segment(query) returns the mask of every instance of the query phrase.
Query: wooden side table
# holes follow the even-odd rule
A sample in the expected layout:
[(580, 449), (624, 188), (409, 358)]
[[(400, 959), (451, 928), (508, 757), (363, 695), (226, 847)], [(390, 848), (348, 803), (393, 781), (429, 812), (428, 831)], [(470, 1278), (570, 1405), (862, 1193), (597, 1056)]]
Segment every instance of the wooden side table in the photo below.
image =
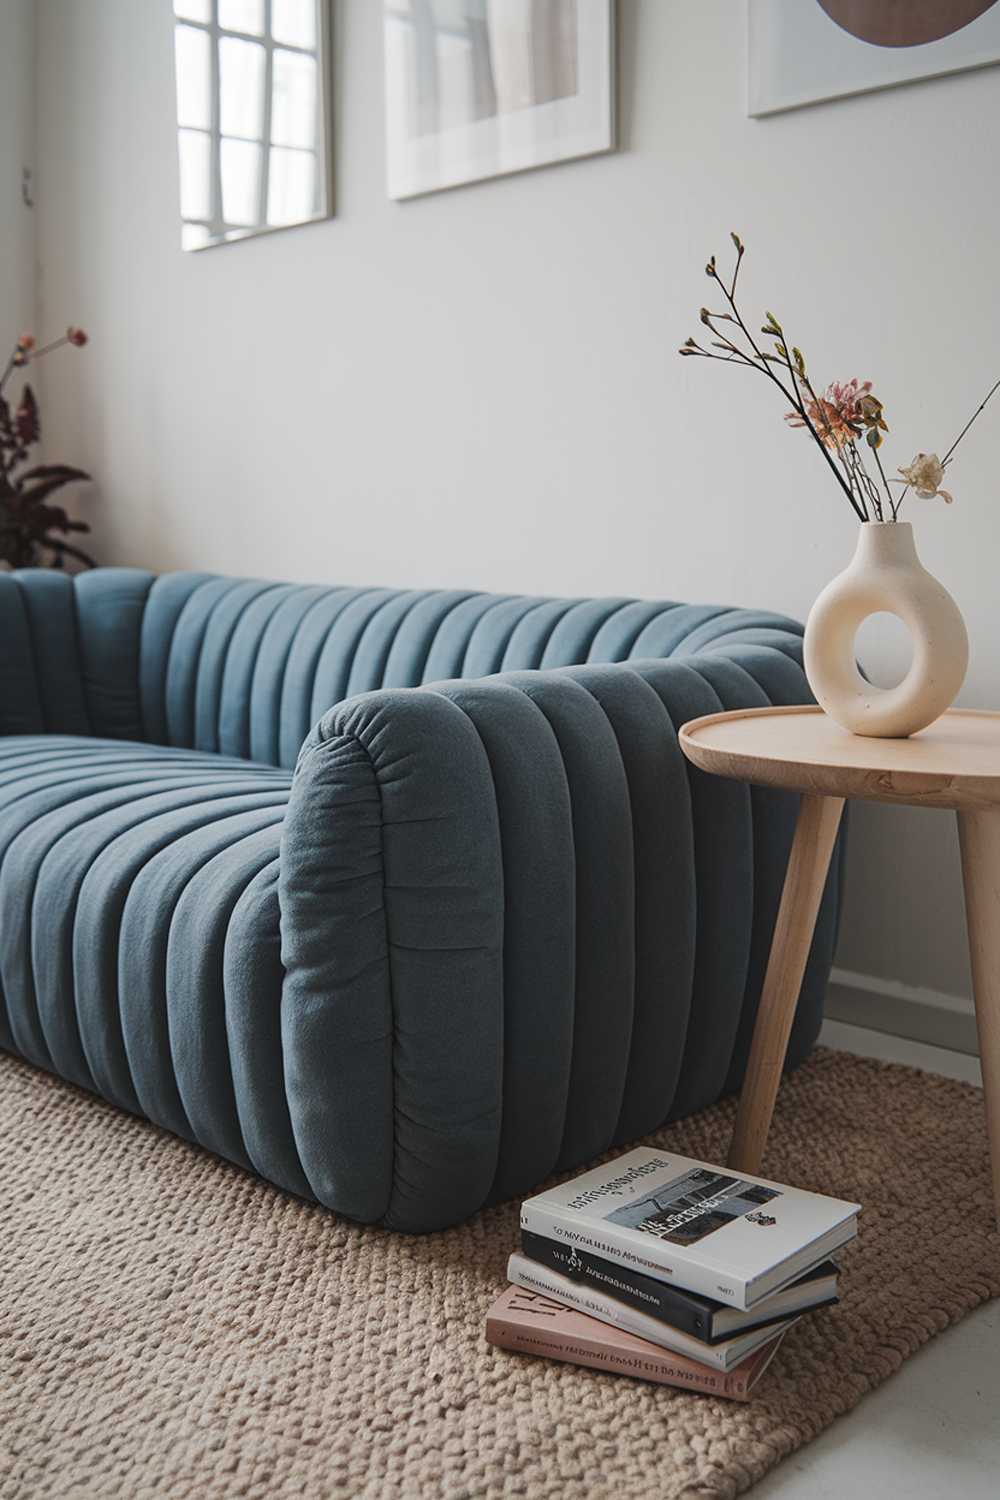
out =
[(728, 1162), (729, 1166), (756, 1174), (765, 1148), (800, 987), (845, 798), (953, 809), (957, 812), (976, 1010), (996, 1206), (1000, 1210), (1000, 713), (953, 710), (910, 739), (875, 739), (850, 735), (816, 708), (794, 706), (720, 713), (690, 721), (679, 734), (686, 757), (703, 770), (750, 783), (799, 791), (802, 796)]

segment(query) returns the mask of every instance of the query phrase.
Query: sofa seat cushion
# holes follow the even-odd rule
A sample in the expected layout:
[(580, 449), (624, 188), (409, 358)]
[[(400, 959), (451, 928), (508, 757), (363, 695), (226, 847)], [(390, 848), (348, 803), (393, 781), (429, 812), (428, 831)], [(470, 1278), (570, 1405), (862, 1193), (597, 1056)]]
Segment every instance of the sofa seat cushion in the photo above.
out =
[(136, 1113), (251, 1167), (246, 1140), (264, 1134), (269, 1141), (268, 1173), (296, 1191), (307, 1190), (294, 1151), (282, 1084), (280, 1034), (281, 969), (277, 890), (279, 841), (291, 784), (291, 772), (214, 754), (117, 740), (41, 735), (4, 737), (0, 750), (0, 1044)]

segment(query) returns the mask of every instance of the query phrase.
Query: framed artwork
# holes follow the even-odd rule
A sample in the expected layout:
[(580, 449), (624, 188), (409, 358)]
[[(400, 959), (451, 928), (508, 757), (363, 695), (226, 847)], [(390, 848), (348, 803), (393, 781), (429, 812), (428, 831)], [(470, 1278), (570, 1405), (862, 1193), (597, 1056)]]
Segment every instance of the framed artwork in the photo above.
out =
[(614, 0), (383, 0), (384, 20), (387, 183), (389, 196), (398, 199), (612, 149), (614, 142)]
[(748, 114), (758, 116), (937, 76), (975, 69), (1000, 62), (1000, 3), (996, 0), (747, 0), (748, 44)]

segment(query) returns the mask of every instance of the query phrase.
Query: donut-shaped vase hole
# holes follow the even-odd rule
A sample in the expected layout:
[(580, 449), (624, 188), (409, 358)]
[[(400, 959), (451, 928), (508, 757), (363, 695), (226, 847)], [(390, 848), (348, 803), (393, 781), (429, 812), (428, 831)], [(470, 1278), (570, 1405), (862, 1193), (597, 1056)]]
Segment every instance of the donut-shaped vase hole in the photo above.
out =
[(895, 688), (904, 680), (912, 665), (914, 653), (912, 635), (899, 615), (889, 610), (877, 610), (865, 617), (857, 629), (853, 648), (855, 658), (861, 665), (862, 674), (872, 685), (884, 689)]

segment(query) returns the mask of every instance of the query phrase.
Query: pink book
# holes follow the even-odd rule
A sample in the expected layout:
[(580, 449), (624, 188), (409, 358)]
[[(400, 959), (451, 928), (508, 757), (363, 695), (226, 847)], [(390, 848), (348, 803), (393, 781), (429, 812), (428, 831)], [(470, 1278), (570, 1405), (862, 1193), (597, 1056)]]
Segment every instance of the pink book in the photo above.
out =
[(536, 1355), (717, 1396), (746, 1401), (773, 1358), (784, 1334), (784, 1328), (727, 1373), (670, 1351), (623, 1330), (610, 1326), (535, 1292), (510, 1286), (489, 1309), (486, 1325), (486, 1340), (497, 1347), (520, 1353)]

